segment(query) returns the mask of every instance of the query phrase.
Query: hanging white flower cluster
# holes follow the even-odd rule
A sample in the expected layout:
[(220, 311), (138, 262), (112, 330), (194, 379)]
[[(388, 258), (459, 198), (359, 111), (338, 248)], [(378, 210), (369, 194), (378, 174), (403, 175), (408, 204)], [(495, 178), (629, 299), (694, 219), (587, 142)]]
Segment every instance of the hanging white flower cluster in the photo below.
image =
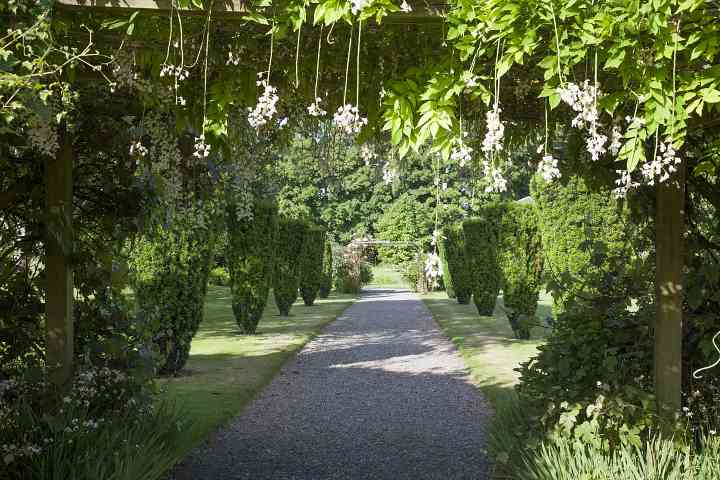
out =
[(129, 154), (132, 156), (136, 155), (140, 157), (144, 157), (148, 155), (148, 150), (140, 141), (136, 141), (131, 144), (129, 150)]
[(436, 229), (434, 229), (432, 233), (431, 240), (431, 246), (436, 246), (438, 243), (439, 238), (440, 240), (440, 231)]
[(486, 160), (483, 160), (483, 168), (485, 177), (490, 181), (484, 190), (487, 193), (492, 193), (494, 192), (498, 193), (507, 191), (508, 182), (507, 181), (498, 167)]
[(643, 164), (641, 174), (649, 185), (654, 185), (656, 180), (659, 184), (667, 181), (673, 173), (677, 171), (677, 167), (681, 164), (682, 160), (676, 153), (672, 145), (672, 141), (668, 138), (667, 142), (660, 142), (658, 146), (659, 154), (651, 161)]
[(386, 185), (392, 183), (398, 174), (393, 170), (390, 167), (389, 163), (386, 163), (383, 167), (383, 180)]
[(259, 80), (255, 83), (259, 86), (263, 87), (263, 92), (259, 99), (255, 108), (249, 108), (248, 121), (253, 128), (258, 129), (266, 124), (277, 112), (277, 103), (279, 99), (276, 88), (269, 84), (268, 80), (264, 78), (265, 72), (258, 73)]
[(597, 99), (603, 94), (596, 85), (590, 85), (589, 80), (585, 80), (582, 87), (572, 82), (563, 87), (562, 86), (557, 89), (562, 101), (570, 106), (577, 114), (571, 123), (572, 126), (581, 130), (587, 130), (588, 136), (586, 139), (586, 149), (590, 154), (593, 161), (597, 160), (606, 152), (605, 145), (608, 137), (598, 132), (599, 122), (599, 113), (597, 109)]
[(537, 167), (537, 171), (543, 178), (547, 182), (552, 182), (554, 179), (561, 178), (561, 173), (558, 167), (558, 160), (554, 158), (551, 154), (545, 154), (542, 158)]
[(471, 156), (473, 149), (465, 144), (461, 139), (457, 145), (452, 148), (450, 155), (450, 160), (458, 163), (459, 167), (463, 167), (472, 160)]
[(372, 147), (367, 144), (363, 144), (360, 149), (360, 157), (363, 159), (366, 166), (370, 166), (371, 162), (378, 157), (377, 153), (373, 149)]
[(208, 157), (210, 152), (211, 146), (205, 142), (205, 135), (201, 134), (199, 137), (195, 137), (194, 151), (193, 156), (200, 159)]
[(357, 106), (350, 104), (346, 104), (346, 105), (339, 107), (333, 117), (333, 121), (336, 127), (337, 127), (349, 135), (354, 135), (359, 133), (363, 126), (367, 124), (367, 118), (360, 116)]
[(400, 6), (400, 10), (405, 13), (411, 13), (413, 10), (411, 6), (407, 3), (407, 0), (403, 0), (403, 1)]
[(613, 192), (616, 198), (624, 198), (631, 189), (637, 188), (640, 184), (632, 179), (631, 173), (626, 170), (616, 170), (616, 172), (619, 176), (619, 178), (615, 180), (616, 187)]
[(365, 8), (370, 5), (372, 0), (351, 0), (351, 11), (353, 15), (357, 15), (360, 12)]
[(160, 77), (174, 77), (177, 81), (181, 81), (186, 80), (189, 76), (189, 71), (181, 66), (177, 66), (170, 64), (164, 64), (161, 68), (160, 73)]
[(229, 51), (228, 52), (228, 58), (226, 61), (226, 65), (231, 65), (238, 66), (241, 62), (241, 58), (240, 53), (236, 53), (231, 50)]
[(59, 140), (57, 131), (51, 123), (39, 116), (35, 116), (31, 123), (27, 132), (27, 137), (30, 145), (42, 154), (53, 158), (59, 149)]
[(437, 285), (438, 279), (442, 276), (442, 272), (440, 266), (440, 257), (434, 252), (430, 252), (427, 256), (425, 263), (424, 268), (425, 275), (429, 283), (433, 286)]
[(622, 146), (622, 140), (623, 136), (619, 126), (614, 124), (611, 135), (611, 142), (608, 149), (609, 153), (614, 156), (618, 155)]
[(501, 122), (500, 117), (501, 110), (497, 104), (495, 104), (492, 110), (488, 111), (486, 115), (487, 132), (482, 143), (482, 151), (490, 156), (495, 153), (502, 151), (503, 147), (502, 142), (504, 135), (504, 124)]
[(314, 117), (319, 117), (324, 116), (328, 113), (321, 106), (322, 101), (322, 97), (316, 97), (315, 101), (311, 105), (307, 107), (308, 114)]

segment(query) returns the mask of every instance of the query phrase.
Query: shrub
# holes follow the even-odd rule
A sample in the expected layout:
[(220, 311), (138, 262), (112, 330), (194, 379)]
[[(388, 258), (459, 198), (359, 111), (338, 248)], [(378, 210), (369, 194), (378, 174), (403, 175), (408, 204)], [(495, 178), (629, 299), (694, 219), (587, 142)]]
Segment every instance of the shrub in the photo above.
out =
[(329, 295), (332, 288), (333, 280), (333, 261), (332, 246), (330, 241), (326, 240), (324, 248), (322, 272), (321, 280), (318, 295), (321, 298), (327, 298)]
[(254, 203), (252, 217), (239, 219), (232, 208), (228, 211), (227, 223), (228, 227), (228, 251), (226, 255), (229, 266), (231, 281), (232, 305), (237, 324), (244, 334), (254, 334), (266, 306), (271, 283), (274, 263), (275, 243), (278, 229), (277, 206), (273, 200), (259, 200)]
[(221, 266), (217, 266), (210, 270), (209, 275), (209, 279), (208, 281), (210, 285), (221, 286), (230, 286), (231, 281), (229, 271), (225, 268)]
[(447, 289), (449, 283), (459, 304), (468, 304), (472, 294), (472, 282), (471, 271), (465, 256), (465, 239), (461, 222), (446, 227), (443, 229), (439, 243), (439, 249), (440, 255), (443, 260), (443, 279)]
[(326, 231), (322, 227), (312, 226), (307, 229), (304, 239), (303, 246), (300, 258), (300, 292), (306, 306), (312, 306), (318, 294), (322, 280), (324, 264), (323, 259), (325, 249)]
[(538, 234), (534, 207), (529, 204), (512, 203), (507, 205), (502, 221), (501, 237), (499, 243), (499, 260), (503, 275), (503, 295), (504, 305), (512, 328), (518, 339), (529, 339), (531, 326), (534, 322), (542, 279), (542, 259), (541, 242)]
[(121, 371), (105, 367), (83, 367), (66, 387), (59, 391), (48, 382), (46, 372), (42, 370), (24, 371), (24, 375), (0, 382), (0, 417), (3, 427), (0, 431), (0, 461), (4, 467), (0, 471), (0, 479), (51, 480), (61, 478), (81, 480), (112, 479), (117, 480), (152, 480), (162, 478), (166, 472), (178, 459), (184, 448), (189, 447), (187, 425), (183, 426), (180, 415), (168, 403), (160, 402), (150, 394), (150, 384), (136, 379)]
[(598, 308), (652, 292), (652, 235), (642, 235), (643, 225), (633, 225), (629, 220), (627, 211), (622, 210), (610, 191), (601, 189), (591, 189), (583, 179), (571, 177), (562, 181), (548, 183), (539, 178), (533, 179), (532, 190), (542, 245), (546, 283), (555, 301), (555, 312), (560, 313), (576, 303), (594, 303)]
[(213, 242), (214, 233), (211, 222), (197, 222), (193, 211), (183, 216), (177, 215), (172, 225), (166, 229), (158, 227), (137, 241), (131, 255), (132, 282), (141, 316), (147, 320), (153, 331), (153, 340), (160, 356), (159, 368), (160, 374), (172, 374), (182, 369), (187, 361), (192, 340), (203, 318), (210, 266), (214, 249)]
[(497, 249), (499, 232), (504, 208), (500, 203), (487, 204), (479, 210), (479, 217), (463, 221), (463, 231), (465, 238), (465, 255), (471, 270), (471, 280), (473, 299), (479, 314), (486, 316), (492, 315), (501, 286), (501, 271), (498, 261)]
[(288, 316), (291, 307), (298, 295), (300, 268), (300, 258), (307, 225), (305, 221), (282, 218), (279, 223), (276, 245), (276, 256), (273, 283), (274, 296), (276, 304), (282, 316)]
[(333, 251), (334, 258), (333, 262), (335, 271), (334, 276), (337, 290), (342, 293), (351, 293), (355, 294), (359, 293), (363, 285), (368, 283), (373, 279), (372, 269), (366, 260), (365, 251), (365, 247), (353, 241), (343, 248), (340, 248)]

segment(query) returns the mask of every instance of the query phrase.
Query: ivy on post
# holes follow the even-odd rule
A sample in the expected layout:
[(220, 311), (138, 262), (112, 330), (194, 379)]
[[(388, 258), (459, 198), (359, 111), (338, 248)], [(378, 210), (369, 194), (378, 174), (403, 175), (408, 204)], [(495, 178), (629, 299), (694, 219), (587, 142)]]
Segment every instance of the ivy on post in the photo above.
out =
[(51, 381), (57, 385), (61, 385), (68, 381), (72, 373), (73, 355), (73, 272), (70, 259), (73, 241), (72, 222), (72, 174), (74, 154), (71, 136), (61, 127), (60, 132), (60, 147), (55, 157), (48, 158), (45, 171), (46, 187), (46, 305), (47, 364), (49, 368)]
[(679, 168), (674, 180), (661, 183), (656, 188), (656, 309), (654, 353), (655, 387), (658, 405), (664, 418), (672, 421), (675, 413), (681, 410), (682, 374), (682, 346), (684, 241), (683, 237), (685, 230), (685, 162)]

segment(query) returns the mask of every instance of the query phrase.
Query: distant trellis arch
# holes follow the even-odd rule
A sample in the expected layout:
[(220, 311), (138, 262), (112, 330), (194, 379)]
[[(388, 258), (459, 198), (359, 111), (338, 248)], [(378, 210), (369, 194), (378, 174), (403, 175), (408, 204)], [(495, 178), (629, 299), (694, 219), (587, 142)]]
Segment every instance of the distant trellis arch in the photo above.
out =
[(401, 247), (415, 247), (416, 251), (415, 260), (418, 264), (416, 280), (416, 288), (419, 293), (427, 293), (429, 289), (428, 283), (424, 274), (423, 273), (424, 269), (421, 263), (423, 244), (419, 241), (400, 241), (384, 240), (362, 239), (355, 241), (355, 243), (364, 247), (377, 246), (386, 246), (391, 247), (396, 246)]

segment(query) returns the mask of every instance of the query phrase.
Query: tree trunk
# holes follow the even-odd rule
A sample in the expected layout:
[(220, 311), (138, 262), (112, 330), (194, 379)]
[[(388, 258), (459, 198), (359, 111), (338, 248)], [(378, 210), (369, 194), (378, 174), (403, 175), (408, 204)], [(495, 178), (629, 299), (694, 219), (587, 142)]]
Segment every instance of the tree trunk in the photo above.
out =
[(682, 326), (685, 208), (685, 163), (671, 180), (658, 185), (656, 191), (656, 309), (654, 352), (655, 390), (659, 409), (662, 418), (671, 420), (681, 407), (682, 375)]
[(67, 382), (72, 374), (73, 352), (73, 273), (70, 260), (72, 250), (72, 172), (74, 155), (71, 136), (61, 129), (60, 146), (55, 158), (48, 159), (46, 163), (46, 275), (47, 279), (46, 294), (46, 312), (47, 360), (51, 381), (59, 386)]

